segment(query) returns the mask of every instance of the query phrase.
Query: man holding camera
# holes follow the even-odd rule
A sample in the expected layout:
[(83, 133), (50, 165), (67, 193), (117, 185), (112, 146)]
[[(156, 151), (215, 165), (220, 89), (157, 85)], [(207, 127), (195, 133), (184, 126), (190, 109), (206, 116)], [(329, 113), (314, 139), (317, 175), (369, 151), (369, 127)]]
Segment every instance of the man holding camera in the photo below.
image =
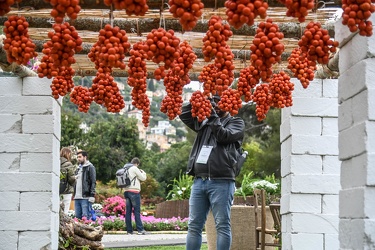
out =
[(221, 110), (217, 105), (220, 100), (220, 96), (214, 95), (210, 100), (213, 107), (210, 117), (202, 122), (198, 122), (197, 118), (192, 118), (191, 108), (191, 104), (183, 106), (180, 118), (188, 127), (197, 133), (195, 141), (189, 157), (187, 169), (187, 174), (195, 176), (189, 201), (189, 218), (187, 239), (186, 246), (186, 250), (199, 250), (202, 243), (202, 232), (209, 211), (211, 208), (216, 225), (217, 237), (217, 250), (229, 250), (231, 245), (232, 238), (230, 220), (230, 211), (233, 199), (235, 188), (235, 171), (234, 166), (236, 161), (230, 153), (243, 143), (245, 123), (240, 117), (233, 117), (226, 111)]

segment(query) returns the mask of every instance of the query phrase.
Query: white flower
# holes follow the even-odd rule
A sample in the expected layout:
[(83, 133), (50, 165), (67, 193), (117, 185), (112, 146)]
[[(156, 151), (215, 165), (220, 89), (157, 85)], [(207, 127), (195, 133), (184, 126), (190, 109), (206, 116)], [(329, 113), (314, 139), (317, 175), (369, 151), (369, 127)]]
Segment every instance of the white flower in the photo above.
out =
[(177, 191), (178, 195), (181, 195), (183, 192), (180, 190)]
[(188, 188), (185, 187), (180, 188), (183, 190), (181, 191), (184, 191)]
[(92, 208), (97, 211), (97, 210), (101, 210), (103, 208), (101, 204), (97, 203), (93, 203), (95, 204), (92, 204)]
[(256, 188), (260, 188), (264, 187), (274, 190), (274, 191), (277, 190), (278, 185), (279, 184), (275, 183), (274, 184), (269, 182), (265, 180), (259, 180), (261, 181), (256, 181), (250, 184), (250, 185), (253, 189)]
[(69, 210), (67, 214), (68, 214), (69, 217), (74, 218), (75, 216), (75, 211), (73, 210)]

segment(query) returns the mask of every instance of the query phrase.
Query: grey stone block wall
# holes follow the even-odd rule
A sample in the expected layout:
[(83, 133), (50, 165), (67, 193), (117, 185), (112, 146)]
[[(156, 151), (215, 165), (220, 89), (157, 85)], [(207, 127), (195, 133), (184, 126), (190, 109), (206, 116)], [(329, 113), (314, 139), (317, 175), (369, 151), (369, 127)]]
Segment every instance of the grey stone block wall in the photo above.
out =
[(51, 80), (34, 77), (23, 78), (11, 77), (1, 77), (0, 82), (0, 243), (0, 250), (19, 249), (58, 249), (59, 215), (59, 156), (61, 127), (60, 120), (61, 103), (52, 97), (50, 87)]
[(282, 226), (282, 250), (292, 249), (297, 250), (313, 250), (338, 249), (339, 245), (338, 236), (338, 229), (339, 221), (338, 210), (340, 183), (340, 163), (338, 159), (338, 131), (337, 127), (338, 117), (337, 90), (339, 80), (323, 80), (319, 79), (312, 81), (307, 89), (303, 89), (298, 79), (292, 79), (295, 85), (293, 93), (293, 106), (282, 110), (282, 122), (280, 130), (281, 152), (282, 195), (281, 202)]
[[(341, 187), (339, 203), (340, 215), (339, 233), (340, 249), (349, 250), (375, 249), (375, 126), (375, 36), (365, 37), (349, 32), (347, 27), (338, 22), (335, 27), (337, 40), (343, 45), (340, 51), (340, 71), (338, 96), (339, 110), (339, 157), (341, 161)], [(375, 22), (375, 18), (373, 14), (370, 21)]]

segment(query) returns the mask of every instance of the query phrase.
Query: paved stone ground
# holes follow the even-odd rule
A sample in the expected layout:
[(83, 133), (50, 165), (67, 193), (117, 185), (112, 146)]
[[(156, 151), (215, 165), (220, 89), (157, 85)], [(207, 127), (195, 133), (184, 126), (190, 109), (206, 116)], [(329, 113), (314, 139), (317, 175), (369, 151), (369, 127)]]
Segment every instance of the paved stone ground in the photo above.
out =
[[(105, 248), (120, 248), (133, 247), (144, 246), (167, 245), (185, 245), (186, 239), (186, 232), (150, 232), (145, 235), (139, 235), (135, 234), (131, 235), (121, 234), (105, 234), (102, 239), (102, 243), (104, 244)], [(206, 236), (204, 233), (202, 242), (206, 243), (207, 241)]]

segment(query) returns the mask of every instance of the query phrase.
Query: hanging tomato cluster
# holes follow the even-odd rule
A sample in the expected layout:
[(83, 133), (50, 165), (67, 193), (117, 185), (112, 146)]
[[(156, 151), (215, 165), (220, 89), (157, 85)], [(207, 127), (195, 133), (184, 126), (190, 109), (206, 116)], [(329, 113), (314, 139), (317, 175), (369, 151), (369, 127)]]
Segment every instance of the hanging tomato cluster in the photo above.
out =
[(193, 50), (192, 46), (186, 41), (184, 41), (179, 45), (180, 49), (180, 56), (174, 60), (174, 67), (171, 69), (175, 75), (179, 76), (183, 83), (183, 85), (189, 84), (190, 82), (189, 74), (188, 74), (190, 69), (192, 69), (194, 63), (197, 57)]
[(287, 10), (286, 15), (289, 17), (293, 17), (298, 18), (299, 22), (305, 22), (306, 17), (308, 14), (308, 12), (314, 8), (315, 2), (314, 0), (303, 0), (305, 1), (297, 0), (278, 0), (286, 6)]
[(50, 41), (46, 43), (47, 47), (48, 48), (44, 48), (43, 53), (50, 56), (50, 59), (56, 67), (65, 66), (67, 67), (76, 62), (75, 57), (74, 59), (74, 54), (82, 50), (82, 40), (75, 29), (75, 27), (66, 22), (67, 23), (61, 24), (57, 23), (53, 25), (54, 31), (49, 32), (48, 35)]
[(113, 4), (115, 9), (120, 10), (125, 10), (127, 15), (131, 16), (132, 15), (140, 16), (144, 16), (148, 10), (149, 8), (146, 0), (104, 0), (104, 4), (107, 6), (111, 6)]
[(41, 63), (37, 69), (38, 75), (41, 78), (45, 77), (50, 78), (64, 75), (65, 80), (67, 78), (67, 74), (71, 72), (70, 78), (74, 75), (74, 71), (70, 70), (70, 66), (76, 62), (74, 54), (82, 50), (82, 40), (75, 29), (75, 27), (66, 22), (65, 24), (55, 23), (53, 26), (54, 31), (51, 31), (47, 34), (50, 40), (43, 44), (43, 49), (42, 51), (44, 55), (41, 60)]
[[(131, 95), (132, 95), (132, 105), (134, 105), (137, 109), (142, 110), (142, 122), (145, 127), (148, 127), (150, 119), (151, 114), (150, 113), (150, 102), (148, 97), (146, 93), (142, 91), (137, 92), (137, 88), (133, 88)], [(143, 88), (147, 88), (146, 86), (144, 87), (139, 87), (139, 89)]]
[(87, 87), (79, 86), (75, 86), (70, 94), (70, 101), (78, 106), (78, 110), (81, 112), (87, 113), (89, 109), (92, 102), (92, 97), (91, 97), (89, 89)]
[(252, 89), (255, 88), (255, 87), (258, 82), (259, 81), (256, 81), (251, 72), (250, 67), (246, 67), (242, 69), (241, 69), (239, 78), (237, 84), (237, 89), (239, 92), (240, 96), (244, 96), (245, 103), (246, 102), (248, 102), (252, 100)]
[(184, 30), (189, 31), (193, 29), (196, 25), (197, 21), (202, 15), (202, 9), (204, 8), (204, 4), (199, 0), (169, 0), (168, 5), (169, 3), (170, 9), (169, 7), (169, 12), (172, 13), (174, 18), (178, 18), (181, 25)]
[(179, 48), (180, 40), (174, 34), (174, 30), (169, 30), (167, 31), (162, 28), (154, 29), (147, 35), (145, 50), (148, 56), (148, 60), (150, 60), (157, 64), (164, 63), (164, 65), (159, 65), (159, 68), (155, 70), (154, 75), (155, 79), (159, 80), (165, 76), (165, 70), (167, 70), (171, 67), (173, 67), (173, 61), (180, 56), (179, 53)]
[(230, 48), (226, 42), (233, 34), (228, 24), (224, 24), (223, 20), (218, 16), (212, 16), (208, 22), (209, 28), (203, 40), (203, 47), (202, 49), (205, 61), (211, 61), (214, 57), (214, 63), (204, 66), (198, 78), (200, 82), (203, 82), (204, 94), (209, 95), (210, 93), (219, 95), (230, 86), (234, 79), (234, 72), (233, 74), (234, 66), (233, 62), (234, 60), (234, 56)]
[(303, 88), (307, 88), (309, 84), (314, 78), (314, 72), (316, 69), (316, 63), (312, 63), (308, 60), (306, 56), (303, 55), (301, 49), (299, 48), (295, 48), (291, 53), (290, 57), (288, 59), (288, 69), (290, 69), (293, 73), (294, 77), (297, 77), (300, 81), (303, 87)]
[(215, 88), (214, 92), (210, 92), (213, 94), (217, 93), (217, 94), (221, 95), (223, 91), (224, 91), (229, 88), (229, 87), (232, 83), (234, 79), (234, 75), (233, 71), (235, 67), (233, 63), (234, 59), (234, 55), (228, 45), (224, 46), (226, 47), (219, 47), (219, 51), (216, 55), (214, 62), (217, 72), (215, 79)]
[(292, 98), (292, 92), (294, 89), (294, 85), (290, 80), (290, 76), (283, 71), (279, 72), (281, 73), (275, 74), (274, 74), (270, 83), (269, 82), (270, 99), (270, 104), (272, 107), (279, 108), (289, 107), (293, 105)]
[(79, 0), (44, 0), (47, 2), (51, 4), (52, 6), (51, 15), (54, 19), (56, 23), (62, 23), (66, 14), (69, 18), (75, 20), (78, 16), (79, 11), (80, 12), (81, 8), (79, 4)]
[(208, 64), (204, 66), (203, 65), (202, 71), (201, 71), (199, 76), (198, 77), (199, 82), (202, 82), (203, 84), (204, 95), (208, 96), (211, 93), (215, 93), (215, 84), (217, 72), (217, 69), (214, 64)]
[(93, 63), (94, 61), (96, 69), (103, 67), (113, 67), (123, 69), (125, 69), (125, 65), (124, 61), (125, 55), (129, 50), (130, 46), (125, 30), (120, 30), (118, 26), (113, 27), (109, 24), (106, 24), (104, 28), (99, 31), (99, 37), (97, 42), (93, 46), (88, 54), (88, 56)]
[(292, 92), (294, 89), (294, 84), (290, 80), (290, 76), (282, 70), (279, 74), (273, 74), (270, 83), (262, 83), (257, 85), (252, 96), (252, 100), (256, 103), (256, 116), (259, 121), (265, 119), (266, 115), (271, 107), (280, 108), (289, 107), (293, 105), (292, 98)]
[(190, 102), (192, 107), (191, 109), (192, 117), (197, 117), (197, 120), (200, 122), (211, 116), (212, 105), (211, 104), (207, 97), (201, 91), (197, 90), (192, 95), (189, 101)]
[(222, 18), (218, 16), (212, 16), (209, 21), (208, 26), (209, 24), (208, 30), (205, 35), (203, 39), (203, 45), (202, 52), (203, 50), (204, 60), (207, 62), (211, 61), (216, 55), (221, 47), (225, 48), (227, 44), (226, 43), (228, 40), (233, 34), (233, 33), (230, 29), (230, 28), (229, 24), (224, 24)]
[(128, 82), (129, 86), (134, 87), (146, 83), (147, 71), (146, 64), (147, 54), (144, 50), (144, 42), (140, 41), (140, 42), (135, 43), (129, 53), (130, 55), (128, 66)]
[(124, 100), (121, 94), (116, 82), (115, 83), (112, 74), (111, 76), (112, 70), (108, 67), (99, 68), (95, 78), (93, 79), (93, 83), (90, 89), (90, 94), (95, 102), (106, 107), (108, 112), (119, 113), (125, 106)]
[(260, 78), (262, 81), (269, 82), (272, 75), (272, 66), (276, 63), (281, 62), (281, 55), (284, 50), (284, 45), (281, 41), (284, 37), (283, 33), (279, 31), (279, 28), (277, 24), (273, 23), (272, 19), (267, 19), (266, 22), (260, 22), (256, 34), (253, 40), (253, 44), (250, 46), (251, 54), (251, 64), (255, 69), (251, 71), (253, 76), (258, 82)]
[(0, 0), (0, 16), (2, 16), (6, 14), (10, 11), (10, 6), (11, 6), (16, 3), (20, 3), (22, 1), (20, 0)]
[(169, 119), (173, 120), (176, 116), (181, 114), (181, 109), (183, 101), (182, 98), (182, 93), (184, 85), (181, 79), (172, 72), (174, 71), (170, 70), (164, 78), (164, 84), (167, 94), (163, 99), (161, 103), (160, 111), (168, 115)]
[(269, 84), (267, 83), (263, 83), (261, 84), (256, 86), (256, 88), (253, 94), (253, 100), (256, 104), (256, 110), (255, 110), (257, 118), (260, 121), (266, 118), (266, 115), (270, 108), (271, 98), (270, 94), (269, 93)]
[(9, 16), (7, 21), (4, 22), (4, 28), (3, 30), (6, 36), (3, 42), (4, 46), (3, 47), (7, 54), (7, 61), (10, 63), (15, 62), (20, 65), (27, 65), (30, 59), (37, 56), (37, 54), (35, 51), (35, 45), (29, 37), (28, 28), (29, 24), (24, 17), (20, 16)]
[(335, 53), (338, 46), (340, 44), (336, 41), (331, 40), (327, 30), (321, 28), (321, 24), (318, 22), (310, 22), (306, 27), (304, 33), (298, 43), (298, 44), (301, 49), (302, 53), (307, 54), (307, 59), (313, 63), (317, 62), (321, 64), (327, 64), (329, 60), (330, 53)]
[(149, 123), (150, 117), (150, 102), (148, 96), (146, 95), (147, 87), (147, 70), (146, 65), (147, 53), (144, 48), (147, 48), (146, 42), (142, 41), (135, 43), (130, 51), (130, 55), (128, 67), (128, 82), (129, 86), (133, 87), (131, 95), (132, 97), (132, 105), (141, 110), (142, 110), (142, 121), (145, 127), (147, 127)]
[(197, 57), (193, 51), (191, 46), (185, 41), (180, 44), (180, 56), (174, 62), (174, 66), (167, 74), (164, 78), (164, 84), (167, 94), (163, 99), (161, 104), (160, 111), (168, 115), (169, 119), (173, 120), (176, 116), (181, 114), (181, 110), (183, 101), (182, 96), (183, 88), (186, 84), (190, 83), (190, 79), (188, 74), (190, 69), (192, 68), (193, 64)]
[(221, 110), (230, 112), (231, 115), (235, 115), (238, 114), (239, 109), (242, 107), (242, 103), (241, 96), (238, 90), (229, 88), (222, 92), (222, 93), (220, 101), (217, 104), (218, 106)]
[(359, 28), (359, 34), (362, 36), (371, 36), (373, 32), (372, 22), (368, 20), (371, 16), (371, 15), (375, 10), (375, 6), (371, 3), (375, 3), (375, 1), (371, 0), (342, 0), (342, 7), (343, 11), (342, 16), (342, 24), (348, 26), (351, 32), (356, 32)]
[(259, 15), (261, 19), (262, 18), (266, 18), (267, 14), (266, 12), (268, 8), (268, 3), (261, 0), (226, 0), (225, 3), (227, 19), (230, 25), (237, 29), (239, 29), (244, 23), (251, 27), (254, 23), (255, 17), (256, 19)]
[(60, 74), (53, 79), (51, 84), (50, 87), (52, 91), (52, 96), (56, 99), (60, 98), (58, 97), (60, 96), (64, 96), (72, 90), (74, 86), (74, 83), (72, 79), (72, 76), (74, 76), (75, 72), (69, 65), (68, 67), (62, 66), (60, 70)]

